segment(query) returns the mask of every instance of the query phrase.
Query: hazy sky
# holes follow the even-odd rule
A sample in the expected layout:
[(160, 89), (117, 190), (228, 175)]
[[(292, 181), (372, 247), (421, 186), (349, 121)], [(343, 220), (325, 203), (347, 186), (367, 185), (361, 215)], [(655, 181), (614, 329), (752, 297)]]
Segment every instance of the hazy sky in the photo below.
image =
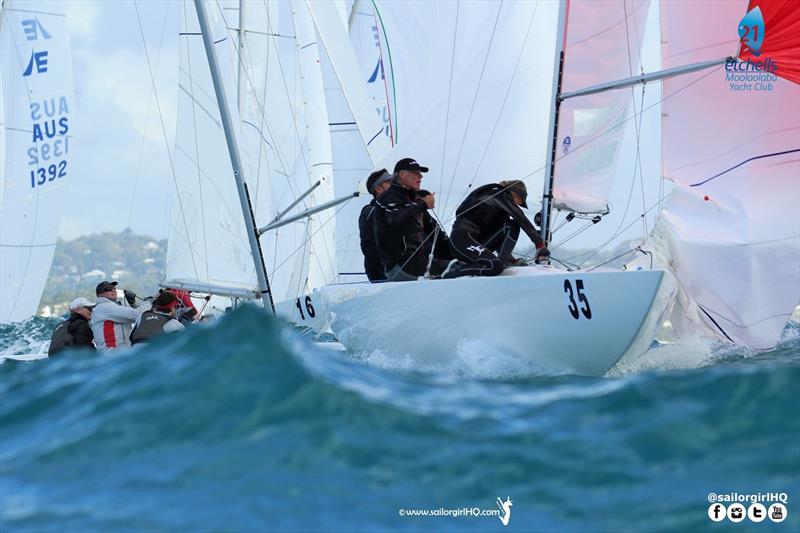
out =
[[(64, 1), (70, 33), (76, 95), (75, 134), (78, 141), (73, 148), (74, 177), (79, 183), (69, 191), (66, 202), (81, 209), (65, 209), (59, 236), (68, 239), (93, 232), (118, 231), (130, 226), (135, 232), (161, 238), (167, 236), (171, 180), (168, 152), (173, 146), (177, 108), (178, 40), (181, 1), (139, 0), (138, 7), (150, 62), (154, 71), (160, 114), (155, 98), (135, 5), (132, 0)], [(617, 228), (631, 189), (632, 169), (622, 169), (610, 199), (614, 209), (606, 221), (570, 241), (569, 247), (586, 248), (602, 242)], [(656, 156), (660, 141), (659, 114), (650, 112), (642, 125), (643, 166), (646, 182), (646, 204), (651, 205), (656, 200), (660, 165)], [(645, 41), (658, 43), (657, 9), (653, 6)], [(641, 211), (642, 201), (638, 180), (627, 221), (635, 219)], [(657, 70), (658, 50), (653, 48), (646, 65), (645, 70)], [(649, 86), (645, 106), (660, 97), (659, 86)], [(580, 228), (581, 222), (573, 222), (561, 232), (561, 238)], [(623, 237), (632, 238), (643, 233), (638, 223)]]

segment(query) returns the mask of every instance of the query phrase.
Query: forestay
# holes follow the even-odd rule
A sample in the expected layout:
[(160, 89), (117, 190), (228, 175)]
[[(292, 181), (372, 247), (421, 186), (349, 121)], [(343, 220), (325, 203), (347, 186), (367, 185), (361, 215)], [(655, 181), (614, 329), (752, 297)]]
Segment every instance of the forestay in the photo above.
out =
[(17, 321), (30, 317), (36, 313), (51, 265), (57, 239), (65, 189), (74, 178), (71, 165), (71, 152), (74, 148), (73, 127), (73, 76), (66, 20), (58, 3), (46, 1), (5, 1), (0, 16), (0, 209), (0, 322)]

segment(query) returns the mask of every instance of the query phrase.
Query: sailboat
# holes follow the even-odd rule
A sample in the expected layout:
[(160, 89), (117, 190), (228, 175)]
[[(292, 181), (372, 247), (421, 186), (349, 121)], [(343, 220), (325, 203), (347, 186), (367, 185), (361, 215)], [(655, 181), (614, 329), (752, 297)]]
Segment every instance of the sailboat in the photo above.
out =
[[(669, 317), (750, 347), (746, 333), (769, 321), (772, 333), (758, 349), (775, 343), (799, 299), (798, 261), (797, 157), (789, 146), (771, 173), (776, 179), (784, 208), (777, 233), (784, 254), (759, 262), (757, 283), (776, 274), (786, 297), (760, 297), (738, 329), (720, 327), (740, 294), (701, 288), (688, 261), (676, 264), (676, 257), (706, 256), (695, 241), (683, 255), (675, 242), (692, 243), (681, 234), (680, 179), (664, 173), (676, 183), (650, 241), (637, 248), (649, 263), (632, 261), (626, 270), (558, 268), (551, 266), (510, 267), (499, 277), (370, 284), (359, 277), (355, 203), (363, 179), (373, 168), (391, 168), (397, 159), (411, 155), (439, 172), (440, 181), (425, 185), (437, 192), (437, 215), (445, 224), (473, 185), (510, 177), (542, 182), (542, 235), (552, 243), (558, 212), (593, 225), (609, 212), (608, 194), (631, 134), (632, 87), (663, 82), (662, 107), (675, 93), (707, 98), (728, 85), (697, 91), (689, 76), (724, 78), (724, 67), (747, 56), (737, 33), (747, 2), (725, 2), (726, 16), (733, 21), (719, 50), (706, 46), (707, 29), (691, 26), (660, 47), (668, 68), (636, 75), (650, 2), (450, 2), (446, 3), (352, 2), (208, 3), (198, 0), (185, 12), (181, 54), (181, 95), (173, 177), (175, 193), (165, 285), (241, 299), (255, 299), (296, 323), (318, 329), (329, 328), (347, 348), (399, 357), (414, 354), (442, 360), (455, 354), (463, 343), (478, 339), (486, 348), (519, 357), (547, 371), (602, 376), (623, 357), (634, 357), (648, 349), (663, 319)], [(782, 110), (761, 106), (769, 132), (790, 143), (797, 133), (797, 85), (784, 81), (794, 68), (788, 65), (778, 70)], [(712, 169), (723, 171), (747, 139), (732, 140), (723, 123), (713, 123), (713, 150), (692, 149)], [(664, 154), (681, 153), (686, 137), (664, 117)], [(664, 31), (676, 27), (678, 9), (662, 1), (660, 15)], [(764, 4), (762, 14), (776, 35), (782, 23)], [(705, 202), (725, 212), (724, 193), (715, 190)], [(789, 126), (773, 131), (776, 115), (782, 113)], [(713, 234), (702, 243), (710, 250), (721, 249)], [(773, 50), (791, 57), (792, 41)], [(720, 253), (714, 269), (736, 258)], [(704, 52), (690, 62), (695, 43)], [(718, 271), (704, 275), (712, 288)], [(679, 43), (687, 52), (667, 55)], [(751, 208), (747, 215), (763, 215), (764, 209)], [(759, 245), (764, 233), (748, 235)], [(698, 163), (682, 160), (681, 169)]]
[(3, 0), (0, 4), (0, 169), (0, 323), (20, 321), (36, 314), (50, 269), (57, 240), (64, 192), (72, 180), (71, 151), (74, 147), (72, 116), (74, 110), (72, 68), (65, 15), (51, 2)]

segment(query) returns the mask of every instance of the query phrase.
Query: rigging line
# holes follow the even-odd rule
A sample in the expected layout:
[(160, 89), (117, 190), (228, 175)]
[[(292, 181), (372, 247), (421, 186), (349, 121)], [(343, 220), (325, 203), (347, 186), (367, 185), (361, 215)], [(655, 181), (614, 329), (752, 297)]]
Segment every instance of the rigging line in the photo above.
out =
[[(638, 222), (638, 219), (635, 219), (624, 228), (613, 235), (606, 241), (598, 247), (582, 260), (584, 263), (593, 257), (603, 249), (607, 245), (617, 237), (618, 235), (623, 233)], [(657, 201), (644, 212), (640, 216), (644, 217), (651, 211), (661, 203)], [(572, 259), (578, 260), (576, 259), (582, 255), (578, 255)]]
[[(500, 0), (492, 31), (490, 37), (483, 63), (468, 116), (458, 153), (455, 160), (455, 164), (447, 191), (451, 190), (454, 182), (466, 138), (469, 132), (469, 128), (477, 100), (479, 94), (491, 51), (491, 46), (495, 37), (500, 15), (503, 5), (504, 0)], [(443, 208), (444, 211), (447, 212), (448, 203), (446, 198)]]
[[(138, 6), (137, 0), (133, 0), (140, 32), (150, 75), (150, 79), (157, 107), (164, 141), (170, 165), (171, 174), (175, 188), (179, 209), (185, 232), (188, 238), (189, 233), (188, 226), (181, 198), (181, 192), (177, 182), (177, 178), (174, 165), (173, 156), (169, 149), (169, 143), (163, 116), (161, 109), (156, 87), (155, 80), (150, 60)], [(196, 278), (198, 274), (193, 252), (190, 255)]]
[(445, 122), (444, 133), (442, 140), (442, 170), (440, 173), (440, 181), (439, 190), (441, 191), (443, 187), (444, 171), (446, 164), (446, 154), (447, 138), (452, 95), (453, 77), (457, 37), (460, 6), (460, 0), (456, 4), (456, 10), (453, 35), (453, 43), (450, 68)]
[[(303, 161), (303, 164), (306, 171), (310, 176), (310, 166), (306, 158), (305, 152), (302, 147), (304, 146), (302, 140), (295, 113), (291, 113), (294, 132), (300, 149), (298, 151)], [(287, 101), (291, 102), (292, 101), (288, 85), (279, 53), (276, 53), (276, 56), (284, 88), (286, 93)], [(271, 22), (268, 20), (269, 27), (272, 31)], [(292, 189), (292, 184), (290, 180), (289, 187)], [(295, 38), (296, 45), (300, 45), (299, 44)], [(295, 54), (299, 64), (299, 59)], [(247, 77), (249, 83), (249, 74)], [(285, 166), (283, 170), (287, 170)], [(272, 37), (273, 40), (277, 38)]]
[[(130, 228), (131, 224), (136, 194), (138, 187), (138, 183), (140, 176), (141, 167), (146, 140), (146, 136), (150, 120), (153, 95), (152, 90), (148, 96), (147, 110), (145, 117), (145, 122), (137, 163), (133, 191), (131, 197), (129, 209), (129, 214), (126, 227)], [(166, 25), (170, 5), (168, 2), (165, 6), (159, 46), (155, 62), (155, 69), (157, 72), (160, 61), (160, 57), (163, 47)]]
[(777, 130), (774, 130), (748, 138), (741, 143), (731, 148), (725, 152), (697, 161), (688, 163), (675, 167), (669, 168), (670, 174), (671, 174), (681, 170), (713, 161), (719, 159), (736, 152), (742, 148), (756, 143), (755, 141), (774, 135), (795, 131), (800, 131), (800, 127), (790, 127)]
[[(309, 237), (310, 238), (318, 232), (328, 223), (335, 218), (338, 213), (351, 201), (349, 199), (338, 206), (332, 215), (322, 224)], [(272, 271), (271, 275), (275, 275), (279, 269), (291, 259), (299, 250), (305, 246), (305, 241), (301, 245), (292, 252), (278, 265)]]
[(553, 244), (550, 248), (551, 251), (557, 250), (559, 248), (564, 244), (576, 236), (582, 233), (586, 230), (594, 225), (592, 221), (587, 221), (583, 226), (566, 237), (563, 240)]
[(590, 272), (605, 265), (614, 261), (629, 254), (634, 253), (638, 251), (638, 247), (624, 252), (604, 262), (587, 269), (587, 272)]
[[(195, 154), (195, 167), (197, 171), (197, 183), (199, 195), (200, 207), (200, 218), (202, 226), (203, 254), (203, 262), (205, 265), (205, 271), (206, 277), (209, 277), (209, 267), (208, 262), (209, 256), (208, 252), (206, 220), (205, 213), (200, 161), (201, 155), (197, 132), (197, 120), (195, 99), (194, 92), (194, 79), (192, 74), (191, 57), (191, 47), (187, 44), (187, 63), (190, 82), (189, 86), (192, 105), (192, 119)], [(184, 8), (184, 22), (188, 28), (187, 10)]]
[(751, 157), (711, 177), (699, 182), (688, 185), (691, 187), (696, 187), (705, 184), (727, 173), (732, 171), (741, 166), (755, 160), (777, 156), (793, 153), (800, 152), (800, 148), (760, 155)]
[[(636, 153), (634, 165), (634, 174), (633, 179), (635, 182), (636, 176), (636, 171), (638, 167), (642, 198), (642, 209), (645, 209), (644, 179), (641, 161), (641, 126), (642, 116), (638, 122), (634, 120), (636, 139)], [(629, 76), (633, 76), (630, 39), (628, 23), (627, 0), (623, 0), (623, 7), (625, 15), (625, 25), (627, 49), (629, 68)], [(637, 114), (635, 96), (635, 87), (631, 85), (631, 102), (635, 115)], [(642, 217), (643, 229), (643, 237), (645, 239), (648, 231), (647, 226), (646, 217)], [(642, 102), (640, 107), (644, 107), (645, 84), (641, 86), (642, 95)], [(640, 66), (642, 61), (641, 56), (641, 51), (639, 47), (639, 60)], [(636, 36), (638, 40), (638, 32), (637, 31)]]
[(479, 162), (476, 166), (474, 175), (466, 189), (460, 198), (459, 203), (465, 198), (476, 179), (491, 145), (509, 97), (510, 92), (520, 65), (535, 18), (536, 12), (540, 1), (537, 0), (519, 53), (502, 103), (486, 145), (482, 154)]
[[(642, 209), (645, 209), (644, 190), (644, 176), (642, 170), (641, 147), (641, 135), (640, 131), (641, 117), (639, 117), (639, 121), (634, 120), (633, 123), (636, 136), (636, 156), (633, 162), (633, 177), (631, 181), (631, 189), (630, 194), (633, 195), (633, 187), (636, 182), (636, 171), (639, 170), (639, 181), (642, 186)], [(628, 0), (622, 0), (622, 8), (625, 13), (625, 41), (627, 49), (628, 61), (628, 75), (633, 77), (633, 61), (631, 58), (631, 41), (630, 32), (628, 28)], [(633, 115), (637, 116), (636, 105), (636, 88), (631, 85), (631, 104), (633, 107)], [(644, 230), (643, 238), (647, 237), (647, 220), (641, 216)], [(644, 84), (642, 87), (642, 107), (644, 107)], [(622, 217), (623, 222), (629, 210), (626, 206), (625, 213)], [(630, 205), (631, 197), (628, 197), (628, 205)], [(641, 56), (639, 60), (641, 63)]]
[(698, 302), (697, 306), (712, 322), (719, 330), (730, 342), (735, 343), (733, 340), (717, 322)]
[[(588, 139), (582, 144), (566, 153), (561, 155), (556, 158), (556, 162), (568, 157), (574, 156), (574, 154), (582, 150), (587, 146), (606, 135), (610, 133), (617, 128), (631, 120), (639, 118), (636, 114), (624, 119), (620, 122), (611, 126)], [(721, 66), (716, 67), (718, 68), (711, 69), (706, 73), (691, 81), (667, 95), (662, 97), (656, 102), (639, 111), (639, 116), (662, 103), (664, 101), (680, 93), (720, 70)], [(488, 201), (498, 195), (506, 191), (509, 187), (507, 186), (467, 209), (464, 213)], [(544, 165), (522, 177), (520, 181), (524, 181), (538, 173), (542, 172), (546, 165)], [(451, 221), (448, 218), (447, 222)]]
[[(273, 141), (273, 145), (277, 147), (278, 145), (277, 139), (266, 119), (266, 114), (263, 106), (256, 96), (254, 99), (264, 126), (270, 137)], [(250, 77), (246, 63), (238, 47), (234, 47), (236, 53), (237, 61), (244, 67), (241, 71), (245, 73), (245, 77), (251, 94), (256, 95), (256, 92), (253, 81)], [(284, 160), (280, 151), (276, 149), (275, 153), (279, 164), (280, 164), (285, 176), (290, 176), (287, 168), (287, 164)], [(235, 41), (229, 31), (227, 21), (218, 0), (215, 3), (225, 23), (226, 30), (231, 38), (231, 42)], [(262, 0), (262, 3), (269, 14), (266, 2)], [(270, 18), (267, 18), (267, 24), (271, 26)], [(280, 59), (278, 55), (278, 61), (280, 67)], [(285, 77), (284, 78), (284, 86), (286, 86)], [(289, 181), (290, 190), (292, 185)], [(237, 83), (241, 83), (240, 79)], [(287, 89), (287, 97), (288, 95), (288, 87)]]

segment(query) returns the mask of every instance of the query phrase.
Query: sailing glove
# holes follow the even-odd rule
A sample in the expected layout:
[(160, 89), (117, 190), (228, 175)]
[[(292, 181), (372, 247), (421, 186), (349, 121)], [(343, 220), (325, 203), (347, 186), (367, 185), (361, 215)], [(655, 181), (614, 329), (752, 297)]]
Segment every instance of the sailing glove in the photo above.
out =
[(547, 247), (543, 247), (538, 249), (536, 255), (535, 262), (538, 264), (549, 264), (550, 260), (550, 253)]
[(134, 305), (136, 299), (136, 295), (133, 291), (129, 290), (125, 289), (127, 290), (124, 290), (124, 296), (127, 302), (132, 306)]

